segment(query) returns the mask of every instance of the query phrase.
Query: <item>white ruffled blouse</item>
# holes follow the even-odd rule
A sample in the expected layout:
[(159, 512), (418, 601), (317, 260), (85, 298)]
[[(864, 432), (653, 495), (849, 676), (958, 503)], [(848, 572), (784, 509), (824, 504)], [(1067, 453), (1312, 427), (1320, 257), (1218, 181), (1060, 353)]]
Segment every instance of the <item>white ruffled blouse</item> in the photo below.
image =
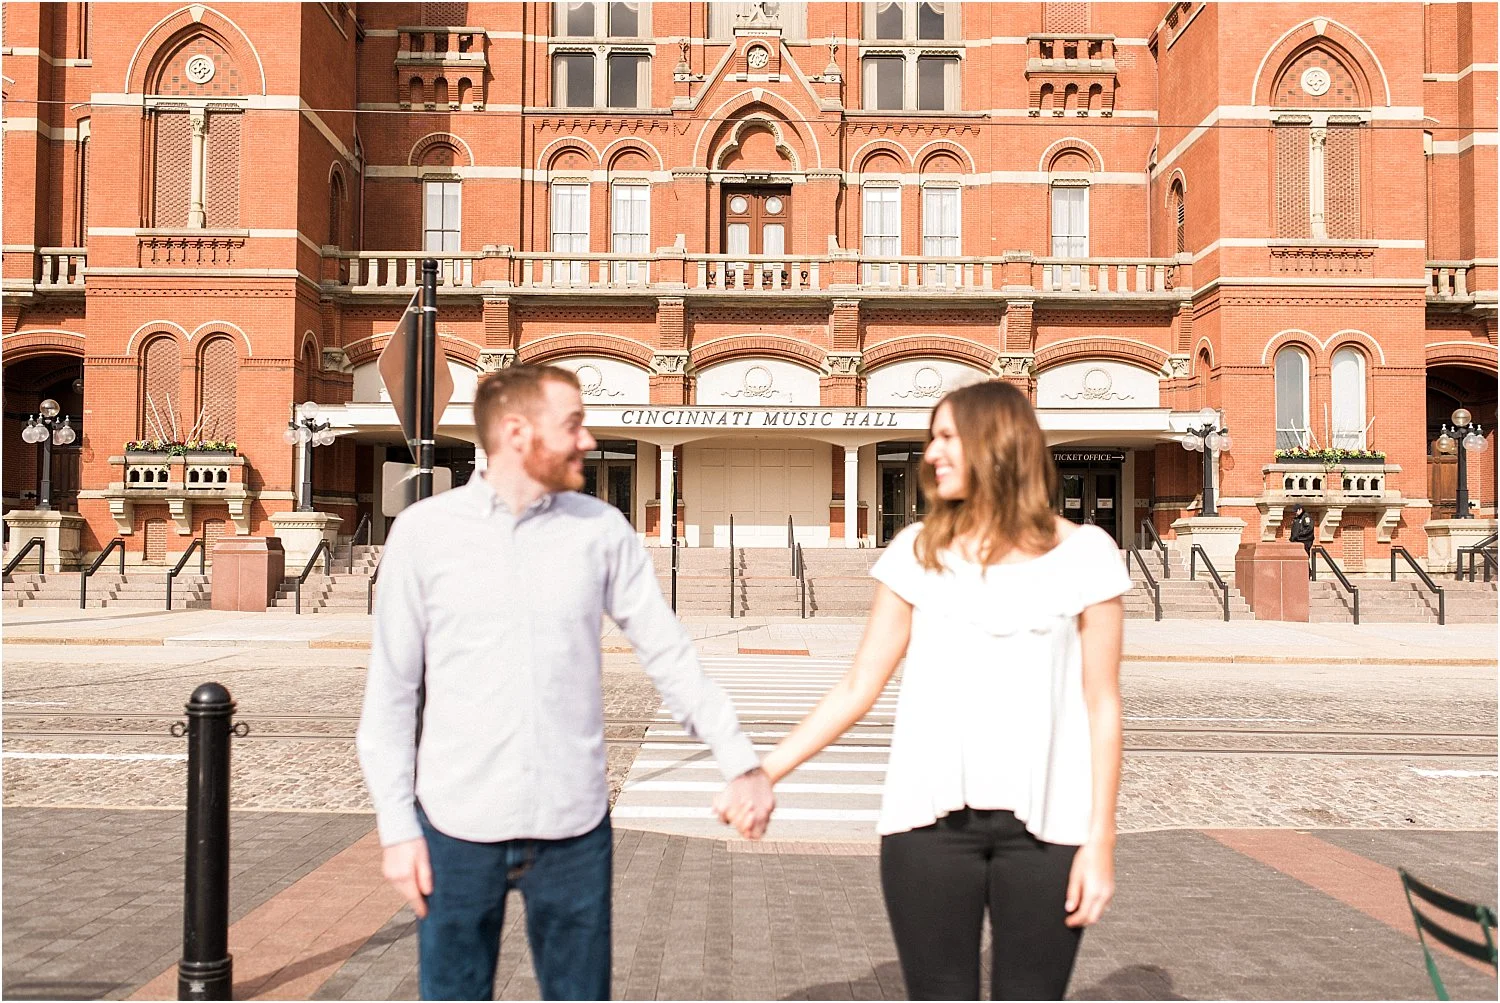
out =
[(1081, 846), (1088, 837), (1092, 798), (1089, 726), (1082, 688), (1082, 662), (1077, 617), (1084, 608), (1123, 594), (1133, 586), (1113, 539), (1096, 525), (1081, 526), (1045, 554), (1024, 562), (982, 566), (951, 554), (945, 557), (943, 571), (923, 569), (912, 549), (922, 524), (915, 524), (896, 536), (870, 573), (914, 608), (878, 830), (883, 835), (917, 829), (961, 808), (1011, 810), (1040, 841)]

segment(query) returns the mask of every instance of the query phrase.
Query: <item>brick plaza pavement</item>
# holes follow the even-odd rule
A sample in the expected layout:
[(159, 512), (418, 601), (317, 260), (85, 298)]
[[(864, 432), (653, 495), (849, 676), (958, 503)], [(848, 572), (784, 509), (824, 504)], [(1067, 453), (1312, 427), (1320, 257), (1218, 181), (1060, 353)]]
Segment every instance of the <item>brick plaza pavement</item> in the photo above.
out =
[[(1208, 752), (1128, 752), (1122, 793), (1118, 899), (1106, 922), (1086, 936), (1070, 993), (1076, 998), (1431, 998), (1393, 868), (1406, 865), (1442, 888), (1495, 902), (1495, 746), (1394, 735), (1419, 730), (1495, 734), (1494, 631), (1388, 625), (1361, 636), (1333, 625), (1129, 625), (1124, 676), (1127, 718), (1137, 722), (1236, 721), (1244, 728), (1361, 729), (1375, 755), (1350, 757), (1282, 734)], [(217, 677), (233, 690), (245, 718), (297, 713), (326, 719), (295, 724), (328, 735), (236, 745), (232, 940), (240, 998), (410, 998), (416, 992), (413, 918), (378, 880), (378, 851), (347, 733), (357, 712), (368, 636), (366, 621), (282, 617), (13, 615), (6, 611), (3, 994), (10, 998), (169, 998), (181, 924), (182, 779), (179, 742), (107, 731), (137, 726), (68, 718), (85, 707), (171, 718), (194, 682)], [(904, 991), (880, 900), (875, 842), (857, 828), (834, 843), (789, 839), (754, 846), (647, 820), (617, 819), (615, 995), (625, 998), (900, 998)], [(738, 651), (808, 651), (808, 663), (832, 663), (852, 652), (859, 625), (719, 621), (690, 624), (710, 665), (797, 664), (795, 655), (735, 656)], [(606, 714), (650, 719), (659, 705), (638, 666), (606, 635)], [(501, 998), (535, 998), (519, 902), (509, 912), (497, 991)], [(1451, 958), (1442, 963), (1456, 998), (1495, 998), (1495, 980)], [(644, 730), (613, 729), (611, 791), (630, 778)], [(87, 725), (96, 731), (87, 741), (62, 734)]]

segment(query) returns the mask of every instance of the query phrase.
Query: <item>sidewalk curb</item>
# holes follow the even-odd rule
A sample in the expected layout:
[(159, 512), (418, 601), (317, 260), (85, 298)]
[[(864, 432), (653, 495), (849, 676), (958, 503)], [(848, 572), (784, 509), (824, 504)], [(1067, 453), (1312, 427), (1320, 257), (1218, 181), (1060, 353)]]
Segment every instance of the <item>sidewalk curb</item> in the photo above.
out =
[[(1353, 666), (1380, 665), (1474, 667), (1500, 668), (1496, 658), (1464, 657), (1403, 656), (1398, 653), (1375, 656), (1324, 655), (1311, 660), (1308, 656), (1211, 653), (1160, 653), (1127, 651), (1121, 656), (1124, 663)], [(305, 640), (264, 638), (169, 638), (3, 637), (4, 645), (142, 646), (264, 647), (319, 650), (370, 650), (370, 641), (354, 638), (330, 638)], [(809, 655), (808, 651), (784, 649), (744, 649), (738, 654)], [(628, 645), (610, 644), (600, 648), (607, 655), (632, 654), (634, 649)]]

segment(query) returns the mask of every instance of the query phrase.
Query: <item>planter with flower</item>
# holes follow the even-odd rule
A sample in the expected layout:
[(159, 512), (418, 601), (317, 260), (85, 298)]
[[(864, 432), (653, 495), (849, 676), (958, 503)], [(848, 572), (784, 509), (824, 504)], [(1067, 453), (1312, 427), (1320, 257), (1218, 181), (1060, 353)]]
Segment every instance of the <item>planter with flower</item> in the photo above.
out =
[(1387, 456), (1383, 451), (1358, 449), (1328, 448), (1313, 449), (1296, 448), (1292, 449), (1276, 449), (1274, 460), (1278, 463), (1318, 463), (1330, 467), (1344, 465), (1371, 464), (1384, 464)]

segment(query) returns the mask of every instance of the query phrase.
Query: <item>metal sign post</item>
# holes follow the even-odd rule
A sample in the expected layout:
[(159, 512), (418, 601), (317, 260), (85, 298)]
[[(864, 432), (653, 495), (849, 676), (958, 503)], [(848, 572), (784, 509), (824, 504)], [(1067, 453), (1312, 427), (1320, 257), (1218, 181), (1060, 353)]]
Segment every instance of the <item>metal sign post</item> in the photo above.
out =
[(421, 289), (409, 302), (401, 319), (379, 357), (378, 369), (416, 467), (418, 499), (429, 497), (433, 491), (432, 473), (435, 463), (435, 431), (438, 418), (446, 408), (454, 393), (454, 384), (445, 353), (436, 336), (437, 301), (436, 294), (437, 262), (432, 259), (424, 259)]

